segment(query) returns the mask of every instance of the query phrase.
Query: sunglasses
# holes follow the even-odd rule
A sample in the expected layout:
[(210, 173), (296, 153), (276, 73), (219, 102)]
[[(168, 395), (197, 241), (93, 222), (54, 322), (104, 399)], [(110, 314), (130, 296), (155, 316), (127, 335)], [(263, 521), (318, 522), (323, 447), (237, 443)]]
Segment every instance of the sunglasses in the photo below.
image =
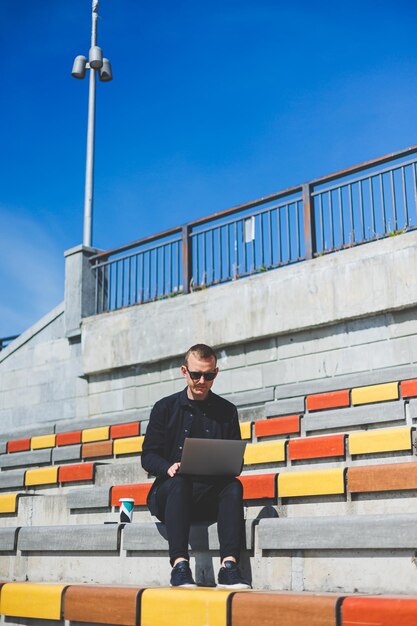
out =
[(191, 379), (195, 381), (199, 380), (203, 376), (205, 381), (210, 381), (214, 380), (217, 375), (217, 371), (213, 372), (208, 372), (190, 371), (186, 365), (186, 369)]

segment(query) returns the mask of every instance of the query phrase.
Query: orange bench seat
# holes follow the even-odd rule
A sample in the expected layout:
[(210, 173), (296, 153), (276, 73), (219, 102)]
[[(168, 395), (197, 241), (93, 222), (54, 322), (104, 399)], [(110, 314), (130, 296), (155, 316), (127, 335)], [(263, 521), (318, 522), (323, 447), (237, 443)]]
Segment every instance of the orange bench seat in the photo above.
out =
[(349, 389), (332, 392), (323, 393), (308, 395), (306, 399), (306, 406), (308, 411), (315, 411), (333, 408), (350, 407)]
[(23, 439), (8, 441), (7, 444), (7, 452), (10, 453), (25, 451), (31, 450), (30, 449), (31, 443), (31, 439), (29, 438), (25, 438)]
[(341, 608), (341, 626), (358, 626), (362, 625), (371, 626), (415, 626), (417, 623), (417, 598), (395, 597), (364, 597), (348, 597), (344, 599)]
[(332, 435), (315, 437), (309, 437), (297, 439), (290, 439), (288, 443), (288, 455), (291, 461), (319, 458), (334, 457), (345, 457), (345, 434)]
[(256, 437), (263, 437), (284, 434), (300, 433), (300, 415), (296, 415), (291, 415), (266, 419), (264, 420), (259, 420), (255, 422), (254, 429)]
[(94, 471), (95, 467), (94, 463), (79, 463), (81, 464), (68, 465), (64, 465), (59, 467), (58, 482), (63, 483), (70, 482), (85, 481), (89, 480), (90, 481), (94, 479)]
[(242, 484), (243, 488), (243, 496), (244, 500), (271, 498), (276, 498), (276, 474), (269, 473), (271, 474), (260, 474), (239, 476), (238, 478)]
[(119, 506), (119, 498), (133, 498), (135, 502), (135, 506), (145, 506), (147, 497), (151, 487), (152, 483), (144, 483), (142, 484), (136, 484), (116, 485), (111, 488), (111, 506)]
[(78, 431), (73, 431), (65, 433), (58, 433), (56, 436), (56, 446), (62, 446), (80, 444), (81, 442), (81, 430), (76, 430)]

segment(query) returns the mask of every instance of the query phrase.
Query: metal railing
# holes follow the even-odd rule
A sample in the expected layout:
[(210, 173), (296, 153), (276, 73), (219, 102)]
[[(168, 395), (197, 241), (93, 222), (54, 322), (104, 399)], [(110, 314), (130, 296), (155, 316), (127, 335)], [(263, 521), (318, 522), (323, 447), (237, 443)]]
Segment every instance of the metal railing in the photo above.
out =
[(95, 275), (96, 314), (155, 300), (174, 296), (314, 257), (319, 255), (412, 229), (417, 227), (417, 169), (417, 145), (406, 149), (232, 208), (134, 242), (116, 249), (103, 252), (90, 258)]
[(0, 338), (0, 351), (2, 351), (8, 344), (19, 336), (20, 335), (13, 335), (15, 336), (3, 337), (5, 338)]
[(364, 242), (406, 229), (416, 227), (416, 201), (417, 195), (416, 172), (416, 159), (406, 161), (396, 166), (382, 169), (373, 173), (353, 178), (344, 184), (333, 184), (313, 193), (317, 223), (316, 236), (316, 251), (332, 251), (338, 248)]
[(108, 260), (97, 260), (93, 268), (95, 272), (95, 309), (96, 313), (122, 308), (134, 304), (140, 304), (182, 292), (181, 237), (173, 237), (152, 246), (146, 245), (141, 247), (138, 251)]
[(200, 288), (274, 268), (304, 258), (303, 242), (300, 229), (302, 222), (302, 208), (301, 197), (297, 197), (290, 202), (276, 204), (238, 219), (233, 219), (191, 232), (192, 278), (192, 287)]

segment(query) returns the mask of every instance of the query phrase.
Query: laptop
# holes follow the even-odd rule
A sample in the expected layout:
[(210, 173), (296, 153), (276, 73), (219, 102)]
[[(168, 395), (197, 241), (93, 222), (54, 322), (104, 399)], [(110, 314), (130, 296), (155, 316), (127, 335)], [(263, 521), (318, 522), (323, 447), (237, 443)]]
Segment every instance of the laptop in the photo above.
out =
[(236, 476), (240, 474), (243, 466), (243, 459), (246, 443), (240, 440), (186, 438), (184, 443), (180, 469), (178, 473), (205, 476)]

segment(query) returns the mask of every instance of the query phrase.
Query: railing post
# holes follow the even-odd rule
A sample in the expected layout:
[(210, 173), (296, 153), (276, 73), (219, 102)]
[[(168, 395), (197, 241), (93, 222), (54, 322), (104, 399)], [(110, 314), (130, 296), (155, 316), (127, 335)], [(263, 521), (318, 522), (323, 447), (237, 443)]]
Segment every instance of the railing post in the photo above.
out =
[(183, 293), (189, 293), (191, 289), (192, 273), (192, 241), (190, 235), (191, 231), (191, 227), (188, 223), (182, 227), (182, 262), (183, 284)]
[(314, 210), (314, 199), (312, 195), (312, 185), (309, 183), (305, 183), (302, 187), (303, 214), (304, 216), (304, 231), (305, 253), (305, 259), (312, 259), (316, 251), (315, 219)]
[(95, 311), (95, 277), (90, 262), (90, 258), (100, 252), (100, 250), (79, 245), (65, 252), (65, 294), (64, 298), (65, 308), (65, 313), (64, 320), (66, 337), (71, 338), (77, 337), (81, 335), (81, 322), (83, 317), (94, 315)]

